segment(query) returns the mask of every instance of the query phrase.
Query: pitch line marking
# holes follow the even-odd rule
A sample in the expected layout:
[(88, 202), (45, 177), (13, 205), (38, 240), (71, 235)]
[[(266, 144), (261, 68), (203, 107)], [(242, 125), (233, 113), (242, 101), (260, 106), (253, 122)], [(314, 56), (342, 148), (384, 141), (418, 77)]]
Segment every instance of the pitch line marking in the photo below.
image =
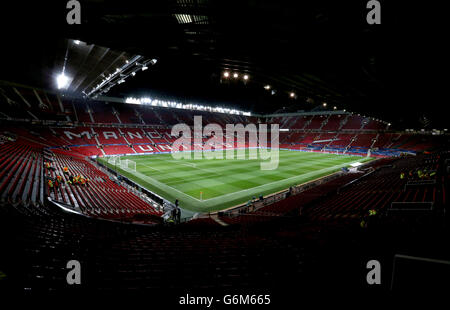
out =
[(197, 201), (198, 202), (202, 202), (202, 201), (183, 192), (177, 189), (159, 181), (149, 176), (148, 176), (136, 171), (137, 172), (131, 172), (131, 173), (136, 175), (137, 177), (142, 179), (145, 180), (147, 179), (150, 180), (150, 183), (157, 186), (164, 187), (162, 188), (166, 187), (179, 193), (189, 199), (193, 199)]
[(333, 166), (314, 171), (299, 175), (276, 181), (269, 183), (264, 184), (250, 188), (230, 193), (225, 194), (211, 198), (207, 199), (204, 199), (203, 202), (205, 202), (220, 198), (234, 194), (236, 194), (242, 192), (249, 191), (257, 188), (266, 186), (271, 185), (276, 183), (280, 183), (291, 179), (301, 177), (318, 173), (325, 170), (333, 170), (336, 168), (345, 166), (355, 162), (357, 162), (361, 160), (357, 160), (355, 161), (343, 164)]
[(163, 171), (156, 168), (154, 168), (145, 164), (140, 163), (139, 165), (142, 165), (146, 167), (162, 173), (163, 173)]
[(162, 160), (168, 162), (177, 164), (182, 165), (188, 166), (188, 167), (197, 169), (202, 171), (206, 171), (206, 172), (214, 174), (218, 176), (222, 176), (222, 174), (218, 173), (215, 171), (207, 169), (196, 167), (198, 166), (194, 163), (181, 163), (175, 160), (168, 160), (161, 158), (155, 158), (158, 160)]
[(325, 168), (317, 170), (300, 175), (295, 176), (280, 180), (269, 183), (264, 184), (250, 188), (230, 193), (225, 194), (211, 198), (201, 200), (187, 194), (175, 188), (150, 177), (141, 173), (137, 172), (133, 172), (131, 173), (139, 174), (142, 179), (149, 179), (163, 187), (167, 187), (181, 194), (189, 199), (193, 199), (199, 203), (203, 203), (208, 202), (212, 200), (216, 200), (223, 197), (237, 194), (238, 193), (249, 191), (257, 188), (283, 182), (291, 179), (301, 177), (318, 173), (325, 170), (332, 170), (336, 168), (342, 167), (357, 162), (362, 161), (359, 159), (354, 161)]
[[(302, 164), (296, 164), (295, 168), (299, 168), (306, 167), (310, 166), (312, 162), (320, 164), (326, 162), (330, 159), (325, 159), (321, 158), (323, 159), (309, 160), (309, 161)], [(197, 170), (198, 169), (213, 173), (219, 176), (223, 175), (213, 170), (198, 168), (197, 166)], [(293, 168), (290, 167), (282, 169), (280, 171), (284, 172), (284, 170), (288, 171), (292, 169)], [(228, 193), (220, 196), (218, 196), (211, 198), (203, 200), (204, 201), (225, 195), (231, 194), (232, 193)], [(171, 181), (167, 183), (163, 183), (165, 184), (172, 187)], [(256, 187), (254, 187), (246, 189), (239, 191), (244, 191), (249, 190)], [(300, 175), (297, 175), (290, 177), (291, 178), (302, 176)], [(288, 180), (286, 179), (288, 178), (276, 181), (273, 182), (279, 182), (284, 180)], [(329, 169), (334, 167), (333, 165), (332, 167), (327, 167), (322, 169)], [(267, 184), (259, 185), (260, 186), (264, 186), (272, 183), (265, 183)], [(311, 172), (319, 171), (321, 170), (315, 170)], [(173, 182), (174, 184), (179, 183), (177, 182)], [(306, 174), (304, 174), (301, 175), (305, 175)], [(237, 193), (235, 192), (234, 192), (233, 193)]]

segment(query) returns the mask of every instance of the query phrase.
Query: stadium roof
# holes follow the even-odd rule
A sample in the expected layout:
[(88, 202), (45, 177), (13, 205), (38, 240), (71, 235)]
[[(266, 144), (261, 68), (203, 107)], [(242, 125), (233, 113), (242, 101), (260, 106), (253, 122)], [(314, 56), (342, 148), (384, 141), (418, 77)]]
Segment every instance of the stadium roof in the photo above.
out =
[[(320, 109), (325, 101), (331, 106), (382, 118), (397, 124), (403, 121), (405, 126), (424, 118), (433, 120), (435, 125), (440, 123), (434, 90), (436, 86), (434, 76), (428, 73), (431, 64), (423, 65), (425, 61), (431, 62), (436, 59), (417, 51), (420, 45), (431, 41), (422, 26), (407, 21), (410, 8), (398, 7), (383, 2), (382, 25), (368, 25), (366, 21), (366, 1), (344, 1), (318, 0), (298, 1), (192, 0), (154, 1), (129, 0), (125, 1), (81, 0), (82, 25), (67, 25), (65, 1), (61, 5), (37, 3), (30, 4), (21, 16), (5, 16), (5, 27), (16, 30), (5, 37), (7, 49), (1, 78), (46, 88), (54, 87), (54, 75), (64, 67), (70, 79), (68, 91), (88, 91), (129, 60), (139, 56), (146, 60), (156, 59), (157, 63), (146, 71), (137, 71), (133, 76), (123, 75), (125, 82), (110, 88), (108, 95), (126, 97), (153, 94), (187, 100), (200, 100), (233, 103), (233, 107), (258, 113)], [(238, 74), (238, 78), (222, 76), (225, 71)], [(248, 80), (243, 80), (243, 74), (248, 74)]]

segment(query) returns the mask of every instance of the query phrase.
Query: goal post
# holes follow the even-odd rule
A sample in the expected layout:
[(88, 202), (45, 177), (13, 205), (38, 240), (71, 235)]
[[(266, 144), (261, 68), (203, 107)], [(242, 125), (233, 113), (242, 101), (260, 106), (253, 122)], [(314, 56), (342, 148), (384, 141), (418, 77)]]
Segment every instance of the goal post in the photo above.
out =
[(136, 172), (136, 162), (131, 160), (127, 159), (127, 168), (132, 171)]
[(125, 160), (120, 160), (120, 167), (125, 170), (128, 170), (136, 172), (136, 162), (128, 159), (123, 159)]
[(114, 156), (110, 156), (107, 161), (108, 161), (109, 164), (122, 169), (136, 172), (136, 162), (132, 160), (128, 159), (123, 159), (118, 155)]
[(112, 165), (114, 165), (116, 162), (117, 156), (111, 156), (109, 157), (108, 158), (108, 163)]

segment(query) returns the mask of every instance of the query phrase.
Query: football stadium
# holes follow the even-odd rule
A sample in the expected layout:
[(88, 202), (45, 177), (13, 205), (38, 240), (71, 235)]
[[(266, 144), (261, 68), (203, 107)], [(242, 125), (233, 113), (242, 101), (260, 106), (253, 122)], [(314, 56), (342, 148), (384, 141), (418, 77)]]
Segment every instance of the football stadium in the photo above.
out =
[[(13, 4), (4, 8), (0, 89), (0, 291), (28, 296), (86, 294), (98, 297), (108, 293), (122, 300), (128, 294), (143, 295), (151, 305), (162, 304), (169, 307), (187, 305), (208, 308), (254, 305), (265, 307), (301, 306), (305, 298), (336, 293), (350, 302), (357, 296), (387, 297), (419, 291), (422, 296), (448, 291), (450, 274), (449, 225), (450, 139), (447, 114), (438, 90), (443, 88), (432, 71), (439, 62), (439, 45), (414, 27), (405, 29), (406, 17), (399, 8), (384, 1), (254, 1), (176, 0), (138, 1), (64, 0), (54, 3)], [(418, 51), (418, 45), (429, 46), (425, 52)]]

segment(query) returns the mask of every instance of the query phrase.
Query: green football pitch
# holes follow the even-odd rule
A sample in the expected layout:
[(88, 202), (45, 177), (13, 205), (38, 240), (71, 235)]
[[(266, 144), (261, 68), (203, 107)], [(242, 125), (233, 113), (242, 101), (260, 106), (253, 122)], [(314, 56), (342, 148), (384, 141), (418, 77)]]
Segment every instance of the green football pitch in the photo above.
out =
[[(354, 156), (280, 150), (278, 168), (274, 170), (260, 170), (261, 159), (236, 159), (231, 160), (221, 159), (174, 159), (171, 154), (160, 154), (136, 156), (122, 156), (121, 160), (128, 159), (136, 163), (136, 172), (129, 169), (123, 169), (107, 162), (107, 158), (99, 158), (101, 162), (144, 187), (168, 200), (173, 202), (178, 199), (182, 208), (196, 212), (208, 212), (222, 210), (238, 204), (244, 203), (253, 198), (277, 192), (292, 186), (304, 183), (333, 173), (355, 162), (362, 162), (370, 160), (369, 158)], [(246, 156), (248, 158), (248, 149)]]

